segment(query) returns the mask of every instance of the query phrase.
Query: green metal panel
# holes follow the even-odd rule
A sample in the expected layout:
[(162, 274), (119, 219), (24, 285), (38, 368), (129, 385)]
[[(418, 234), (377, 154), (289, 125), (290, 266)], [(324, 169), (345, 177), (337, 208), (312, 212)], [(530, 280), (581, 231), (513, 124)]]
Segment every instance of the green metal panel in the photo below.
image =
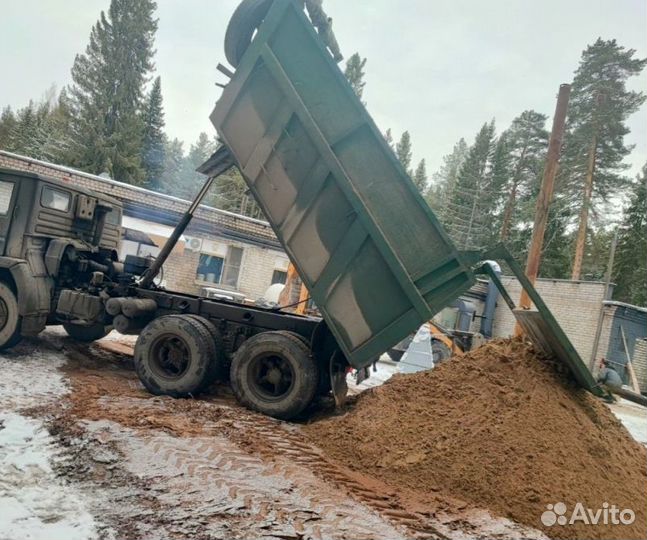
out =
[(475, 263), (480, 260), (495, 259), (499, 261), (505, 261), (533, 303), (536, 309), (532, 310), (518, 309), (500, 280), (487, 263), (481, 269), (492, 279), (501, 293), (504, 300), (524, 330), (526, 336), (542, 351), (549, 356), (557, 359), (568, 368), (579, 385), (597, 396), (604, 396), (606, 393), (598, 384), (546, 304), (514, 258), (502, 243), (486, 252), (478, 254), (474, 253), (469, 254), (463, 253), (464, 259)]
[(473, 284), (474, 278), (368, 114), (300, 8), (291, 0), (276, 0), (210, 118), (234, 156), (254, 196), (262, 208), (351, 364), (360, 368), (405, 337)]

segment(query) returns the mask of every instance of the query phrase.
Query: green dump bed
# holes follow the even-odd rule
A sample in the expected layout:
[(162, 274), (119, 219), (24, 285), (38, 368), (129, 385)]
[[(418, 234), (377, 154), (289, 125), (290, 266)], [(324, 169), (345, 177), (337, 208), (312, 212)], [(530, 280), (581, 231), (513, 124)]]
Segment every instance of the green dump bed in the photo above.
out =
[(225, 144), (230, 149), (245, 179), (352, 366), (363, 367), (429, 319), (473, 284), (475, 276), (459, 258), (458, 253), (335, 63), (302, 10), (292, 0), (275, 0), (210, 118)]

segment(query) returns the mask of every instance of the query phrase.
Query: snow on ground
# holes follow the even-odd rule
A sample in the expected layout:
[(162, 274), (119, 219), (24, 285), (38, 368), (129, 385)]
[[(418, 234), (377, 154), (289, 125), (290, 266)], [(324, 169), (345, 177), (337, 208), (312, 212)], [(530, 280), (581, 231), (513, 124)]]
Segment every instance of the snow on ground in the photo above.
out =
[(2, 412), (0, 416), (0, 538), (10, 540), (82, 540), (96, 538), (94, 518), (84, 509), (84, 503), (72, 487), (61, 484), (51, 466), (57, 450), (56, 445), (40, 421), (33, 420), (16, 413)]
[(612, 411), (621, 421), (626, 428), (631, 434), (635, 440), (647, 446), (647, 408), (638, 405), (623, 399), (619, 399), (616, 403), (609, 405)]
[(52, 467), (60, 448), (49, 434), (42, 421), (29, 418), (19, 412), (23, 409), (52, 403), (67, 393), (68, 388), (59, 369), (65, 362), (63, 356), (55, 351), (37, 352), (33, 350), (26, 354), (20, 348), (0, 355), (0, 540), (76, 540), (96, 538), (96, 524), (86, 508), (79, 492), (59, 479)]

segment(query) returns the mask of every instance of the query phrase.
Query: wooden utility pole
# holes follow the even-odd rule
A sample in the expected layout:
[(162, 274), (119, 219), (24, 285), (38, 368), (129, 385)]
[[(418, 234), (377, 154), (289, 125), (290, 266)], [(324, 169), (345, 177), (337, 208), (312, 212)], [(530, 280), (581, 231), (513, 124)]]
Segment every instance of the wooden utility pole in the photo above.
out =
[(587, 161), (587, 170), (583, 187), (582, 206), (580, 210), (578, 232), (576, 239), (576, 246), (573, 263), (571, 280), (581, 280), (581, 273), (586, 243), (586, 237), (588, 226), (589, 211), (593, 194), (593, 187), (598, 145), (598, 132), (599, 128), (598, 111), (605, 101), (604, 94), (596, 92), (596, 111), (594, 116), (593, 135), (589, 149)]
[[(525, 271), (527, 278), (534, 284), (538, 274), (541, 259), (541, 255), (550, 207), (553, 198), (554, 184), (558, 168), (560, 153), (562, 145), (571, 87), (568, 83), (560, 85), (548, 150), (541, 186), (537, 201), (533, 233)], [(518, 307), (527, 309), (531, 308), (531, 300), (523, 289)], [(521, 335), (523, 331), (518, 322), (515, 328), (515, 335)]]

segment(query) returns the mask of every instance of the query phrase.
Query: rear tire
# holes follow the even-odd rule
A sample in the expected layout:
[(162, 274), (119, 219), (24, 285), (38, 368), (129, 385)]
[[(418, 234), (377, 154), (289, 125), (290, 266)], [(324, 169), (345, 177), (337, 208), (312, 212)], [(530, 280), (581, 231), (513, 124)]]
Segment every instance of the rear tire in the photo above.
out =
[(21, 333), (22, 317), (19, 313), (17, 298), (15, 293), (7, 284), (0, 282), (0, 350), (4, 350), (12, 347), (19, 343), (22, 337)]
[(73, 339), (80, 342), (89, 343), (99, 340), (106, 336), (110, 332), (109, 328), (102, 324), (97, 324), (89, 326), (86, 326), (69, 323), (64, 323), (63, 326), (67, 334)]
[(230, 20), (226, 31), (225, 42), (225, 55), (229, 63), (236, 68), (239, 64), (245, 52), (251, 43), (254, 33), (263, 21), (272, 4), (273, 0), (243, 0), (236, 9)]
[(201, 393), (210, 383), (211, 365), (215, 346), (208, 331), (202, 323), (191, 317), (172, 315), (158, 318), (144, 328), (136, 342), (134, 360), (136, 371), (143, 385), (154, 395), (168, 395), (174, 397), (186, 397)]
[(211, 337), (210, 344), (213, 346), (210, 352), (212, 358), (209, 371), (209, 384), (218, 381), (225, 381), (228, 375), (228, 371), (226, 368), (226, 356), (224, 353), (224, 346), (222, 336), (220, 332), (213, 323), (204, 317), (198, 315), (189, 314), (185, 315), (178, 315), (181, 317), (187, 317), (196, 321), (204, 327)]
[(236, 353), (232, 362), (230, 375), (233, 392), (241, 403), (249, 408), (279, 419), (291, 419), (303, 411), (312, 401), (318, 388), (319, 371), (307, 345), (296, 335), (290, 332), (264, 332), (247, 339)]

